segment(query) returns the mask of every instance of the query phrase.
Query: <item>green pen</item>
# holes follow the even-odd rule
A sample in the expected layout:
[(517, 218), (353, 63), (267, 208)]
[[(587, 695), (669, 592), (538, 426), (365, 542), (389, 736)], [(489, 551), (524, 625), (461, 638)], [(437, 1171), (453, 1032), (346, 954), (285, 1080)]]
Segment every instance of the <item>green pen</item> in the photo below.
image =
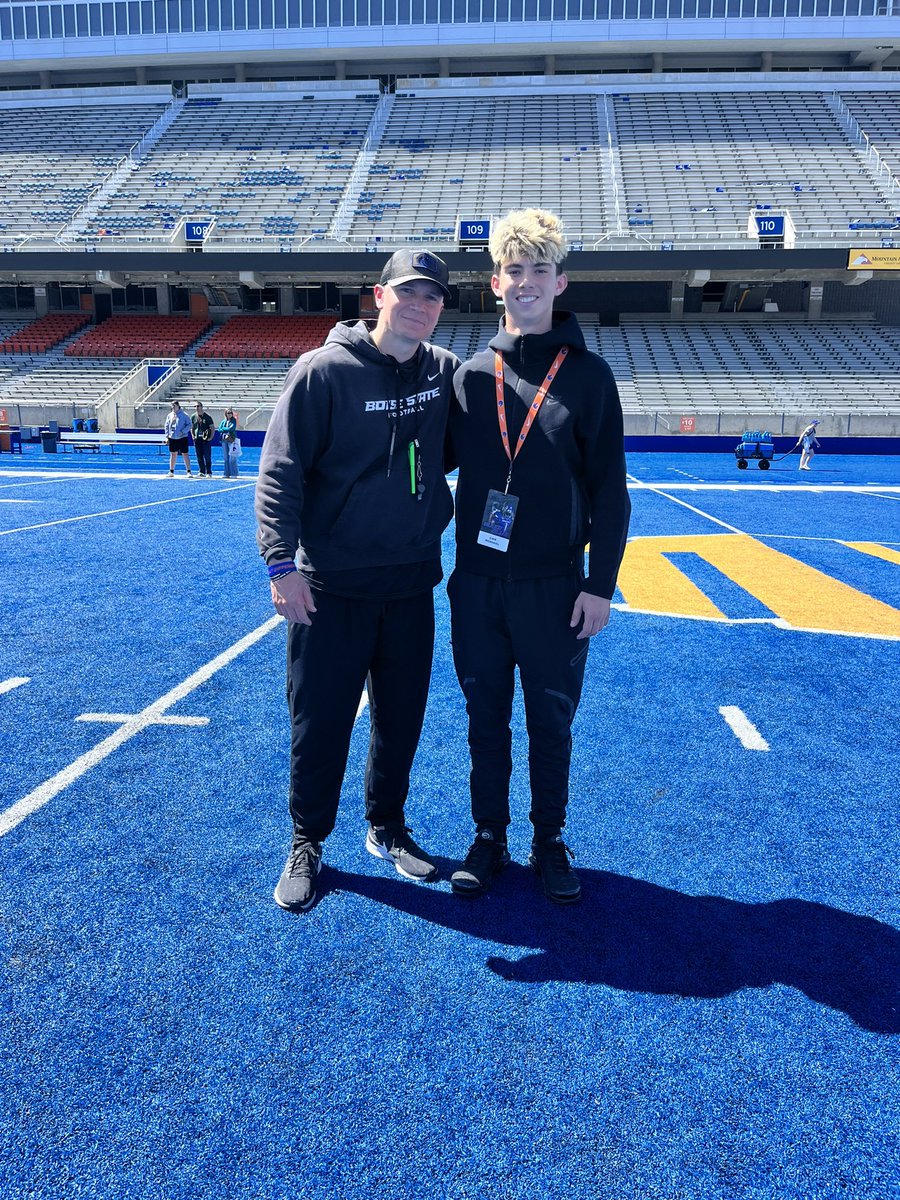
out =
[(416, 460), (416, 451), (418, 446), (418, 442), (414, 440), (408, 444), (408, 454), (410, 474), (411, 494), (416, 495), (417, 491)]

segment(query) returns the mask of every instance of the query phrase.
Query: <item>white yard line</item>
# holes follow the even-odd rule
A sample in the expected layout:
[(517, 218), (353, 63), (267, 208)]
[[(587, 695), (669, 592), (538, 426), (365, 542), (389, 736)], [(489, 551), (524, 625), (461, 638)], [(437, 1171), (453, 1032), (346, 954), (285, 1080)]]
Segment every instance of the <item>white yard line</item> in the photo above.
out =
[(669, 491), (725, 491), (789, 493), (838, 493), (874, 494), (893, 493), (900, 494), (900, 485), (880, 485), (814, 484), (810, 483), (782, 484), (749, 482), (687, 483), (666, 480), (653, 483), (638, 480), (627, 474), (630, 485), (636, 490), (656, 490), (663, 488)]
[(141, 510), (146, 508), (190, 500), (202, 499), (228, 492), (254, 486), (251, 482), (228, 487), (218, 488), (214, 491), (196, 492), (184, 495), (116, 509), (80, 515), (32, 525), (5, 530), (0, 530), (0, 536), (45, 528), (133, 511)]
[(756, 727), (739, 707), (733, 706), (721, 706), (718, 711), (723, 717), (726, 723), (744, 747), (749, 750), (764, 751), (769, 751), (770, 747), (768, 743), (761, 735)]
[(355, 721), (359, 719), (359, 718), (368, 706), (368, 689), (366, 688), (363, 692), (356, 712)]
[(30, 677), (12, 677), (4, 681), (0, 682), (0, 694), (5, 694), (10, 692), (17, 688), (30, 682)]
[(117, 730), (13, 805), (0, 812), (0, 837), (9, 832), (27, 817), (38, 810), (149, 725), (169, 723), (163, 718), (166, 711), (210, 679), (216, 673), (279, 626), (284, 618), (274, 616), (242, 638), (139, 713), (125, 715), (125, 722)]
[(679, 485), (664, 485), (660, 487), (647, 485), (647, 489), (674, 503), (678, 504), (735, 534), (744, 534), (744, 531), (717, 518), (677, 497), (668, 494), (669, 489)]

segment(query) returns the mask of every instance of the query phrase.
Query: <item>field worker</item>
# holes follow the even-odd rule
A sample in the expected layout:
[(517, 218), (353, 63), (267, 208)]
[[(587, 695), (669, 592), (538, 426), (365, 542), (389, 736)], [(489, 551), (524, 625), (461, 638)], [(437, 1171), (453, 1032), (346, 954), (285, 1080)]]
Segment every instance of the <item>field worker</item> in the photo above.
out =
[[(579, 703), (590, 639), (607, 625), (630, 516), (623, 446), (623, 419), (616, 385), (607, 362), (587, 349), (575, 316), (552, 308), (568, 284), (562, 268), (567, 248), (561, 221), (549, 211), (531, 209), (509, 213), (491, 232), (492, 288), (506, 311), (490, 347), (460, 367), (455, 376), (456, 399), (450, 416), (450, 445), (459, 469), (456, 512), (457, 565), (448, 583), (455, 668), (466, 699), (471, 767), (471, 806), (476, 836), (461, 868), (451, 876), (452, 891), (461, 896), (480, 896), (510, 859), (507, 842), (512, 764), (510, 727), (516, 666), (520, 674), (529, 740), (532, 840), (530, 859), (551, 901), (576, 902), (582, 890), (562, 836), (568, 798), (572, 722)], [(590, 568), (585, 578), (585, 545), (590, 541)]]
[(442, 469), (445, 431), (457, 358), (428, 343), (449, 294), (447, 264), (426, 250), (400, 250), (389, 259), (373, 292), (379, 318), (371, 331), (364, 322), (337, 324), (322, 347), (303, 355), (289, 373), (263, 444), (256, 495), (259, 546), (268, 568), (274, 607), (288, 619), (288, 698), (292, 727), (289, 811), (293, 825), (292, 849), (273, 895), (281, 908), (303, 912), (314, 904), (324, 842), (334, 827), (351, 734), (364, 686), (368, 687), (371, 732), (365, 777), (366, 849), (412, 880), (436, 880), (438, 868), (412, 838), (404, 816), (412, 763), (422, 727), (431, 670), (434, 634), (433, 589), (441, 579), (441, 535), (452, 517), (452, 498)]
[(802, 447), (799, 470), (809, 470), (811, 460), (814, 455), (819, 444), (816, 435), (816, 428), (820, 421), (814, 419), (800, 434), (799, 443)]

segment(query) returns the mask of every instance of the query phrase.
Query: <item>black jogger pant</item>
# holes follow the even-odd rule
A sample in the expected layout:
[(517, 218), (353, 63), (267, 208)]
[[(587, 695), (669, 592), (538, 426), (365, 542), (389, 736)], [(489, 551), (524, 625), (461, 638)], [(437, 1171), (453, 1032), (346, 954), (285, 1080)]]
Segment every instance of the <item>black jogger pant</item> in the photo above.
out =
[(412, 764), (422, 728), (430, 678), (434, 637), (433, 594), (430, 590), (410, 598), (386, 601), (350, 599), (321, 592), (315, 593), (316, 609), (310, 626), (291, 622), (288, 633), (287, 695), (292, 724), (290, 810), (295, 832), (316, 842), (325, 839), (334, 828), (353, 727), (364, 686), (368, 688), (370, 728), (369, 751), (365, 774), (365, 814), (370, 823), (380, 825), (403, 819)]
[(510, 821), (509, 792), (512, 767), (512, 738), (510, 726), (515, 682), (515, 667), (519, 668), (528, 734), (531, 799), (530, 819), (539, 838), (559, 833), (565, 824), (572, 742), (571, 727), (581, 695), (590, 639), (579, 640), (569, 624), (576, 597), (583, 588), (583, 580), (574, 576), (508, 581), (455, 570), (447, 584), (451, 606), (454, 665), (465, 697), (469, 723), (472, 816), (477, 826), (503, 834)]
[(211, 442), (200, 438), (194, 439), (195, 454), (197, 459), (198, 469), (201, 474), (211, 474)]

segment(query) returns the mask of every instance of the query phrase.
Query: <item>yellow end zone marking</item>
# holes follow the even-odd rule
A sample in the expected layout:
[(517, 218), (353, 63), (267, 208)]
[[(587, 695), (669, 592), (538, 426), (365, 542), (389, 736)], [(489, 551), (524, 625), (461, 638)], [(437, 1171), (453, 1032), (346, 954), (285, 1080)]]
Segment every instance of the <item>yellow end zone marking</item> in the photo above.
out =
[(694, 552), (762, 603), (788, 626), (838, 633), (900, 637), (900, 611), (745, 534), (712, 534), (688, 536), (639, 538), (628, 543), (619, 577), (619, 586), (629, 607), (671, 615), (724, 619), (724, 613), (666, 557), (665, 553)]
[(869, 542), (845, 542), (844, 545), (861, 552), (896, 564), (900, 564), (900, 551), (891, 547), (877, 543)]

